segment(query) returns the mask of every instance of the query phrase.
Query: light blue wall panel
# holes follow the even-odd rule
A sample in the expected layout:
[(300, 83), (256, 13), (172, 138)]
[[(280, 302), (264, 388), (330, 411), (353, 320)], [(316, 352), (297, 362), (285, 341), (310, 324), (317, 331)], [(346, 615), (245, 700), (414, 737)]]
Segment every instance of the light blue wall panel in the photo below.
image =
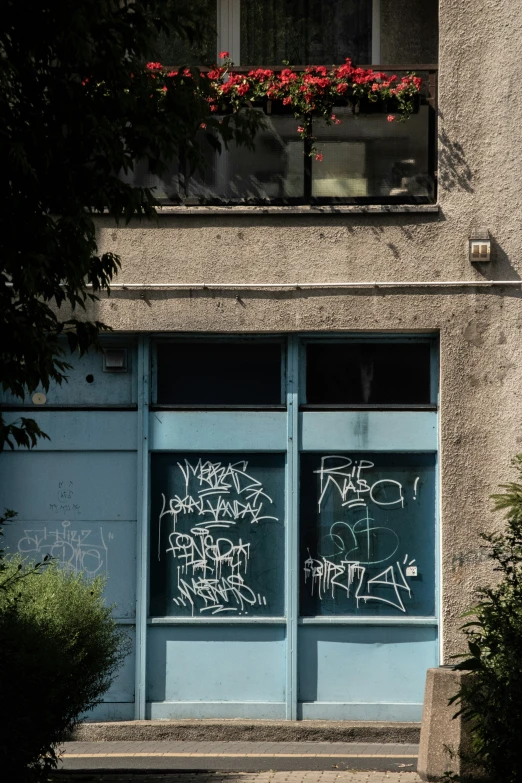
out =
[(286, 447), (286, 413), (282, 411), (265, 411), (261, 412), (243, 411), (210, 411), (206, 412), (166, 411), (151, 412), (150, 425), (151, 449), (172, 451), (189, 449), (195, 451), (199, 450), (240, 451), (284, 451)]
[(177, 626), (168, 627), (156, 626), (149, 628), (148, 668), (148, 701), (189, 702), (284, 702), (285, 664), (285, 628), (270, 626), (257, 627), (252, 625), (243, 627), (231, 626), (216, 627), (208, 626), (201, 627)]
[[(36, 408), (34, 412), (24, 412), (24, 416), (33, 418), (45, 433), (49, 435), (50, 440), (40, 439), (34, 451), (57, 451), (108, 450), (115, 451), (122, 450), (129, 451), (137, 449), (137, 413), (128, 411), (45, 411)], [(3, 415), (7, 423), (14, 422), (21, 414), (8, 412)]]
[(113, 683), (104, 696), (104, 702), (83, 714), (82, 719), (88, 722), (132, 720), (134, 716), (135, 648), (135, 628), (130, 626), (125, 628), (131, 640), (131, 650), (117, 674)]
[(428, 627), (384, 627), (337, 626), (305, 626), (299, 628), (299, 698), (301, 702), (421, 704), (423, 700), (426, 670), (438, 665), (437, 629)]
[[(67, 351), (64, 358), (73, 367), (65, 373), (68, 380), (61, 385), (52, 382), (49, 389), (46, 393), (47, 405), (69, 406), (74, 405), (88, 406), (93, 405), (129, 405), (136, 402), (136, 374), (132, 372), (134, 362), (132, 338), (122, 339), (115, 336), (111, 339), (101, 341), (106, 347), (127, 348), (128, 354), (128, 371), (125, 373), (103, 372), (103, 354), (95, 350), (91, 350), (81, 358)], [(2, 399), (3, 404), (32, 405), (30, 396), (24, 401), (5, 393)]]
[(114, 615), (121, 618), (131, 618), (135, 616), (135, 587), (136, 545), (135, 522), (124, 521), (120, 522), (109, 521), (87, 522), (63, 521), (14, 521), (4, 528), (3, 546), (8, 554), (18, 554), (31, 561), (42, 561), (46, 555), (50, 555), (66, 570), (73, 573), (82, 573), (88, 578), (101, 577), (106, 580), (105, 597), (108, 604), (115, 604)]
[(83, 716), (82, 719), (88, 722), (93, 722), (130, 721), (134, 719), (135, 706), (133, 702), (117, 703), (101, 703)]
[(394, 451), (436, 451), (438, 447), (437, 438), (437, 413), (433, 411), (408, 412), (404, 411), (343, 411), (327, 412), (316, 411), (300, 413), (301, 444), (304, 451), (355, 450)]
[(44, 454), (20, 451), (0, 454), (0, 507), (17, 510), (20, 520), (52, 521), (59, 524), (65, 519), (69, 521), (136, 520), (136, 455), (131, 452), (53, 452)]
[(135, 665), (135, 629), (131, 626), (124, 626), (124, 629), (131, 641), (132, 646), (129, 654), (125, 659), (122, 666), (119, 670), (111, 686), (104, 696), (104, 702), (109, 703), (113, 703), (134, 702), (134, 691), (135, 675), (134, 671)]
[[(187, 702), (155, 702), (147, 704), (147, 719), (158, 720), (181, 719), (239, 719), (262, 720), (284, 720), (286, 707), (285, 702), (217, 702), (207, 701)], [(106, 720), (117, 720), (118, 718), (106, 718)]]
[(360, 721), (367, 722), (371, 721), (392, 722), (418, 722), (422, 721), (423, 702), (405, 704), (391, 703), (375, 703), (363, 702), (359, 703), (321, 702), (305, 702), (298, 705), (298, 718), (303, 720)]

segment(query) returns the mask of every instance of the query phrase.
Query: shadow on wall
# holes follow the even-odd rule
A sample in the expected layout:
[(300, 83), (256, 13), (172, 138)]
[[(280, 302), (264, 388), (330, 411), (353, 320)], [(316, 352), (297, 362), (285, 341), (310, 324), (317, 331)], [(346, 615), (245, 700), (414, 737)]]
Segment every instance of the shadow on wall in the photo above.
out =
[(472, 264), (476, 271), (486, 279), (493, 280), (521, 280), (520, 274), (514, 266), (509, 255), (502, 247), (494, 236), (490, 234), (491, 244), (492, 245), (491, 252), (492, 258), (491, 262), (482, 264), (478, 263)]
[[(474, 188), (472, 183), (473, 177), (473, 173), (467, 162), (464, 150), (460, 143), (452, 140), (444, 130), (439, 130), (438, 138), (439, 150), (439, 186), (442, 190), (451, 191), (458, 189), (463, 190), (469, 193), (474, 193)], [(439, 109), (438, 118), (440, 123), (444, 117), (443, 113)]]

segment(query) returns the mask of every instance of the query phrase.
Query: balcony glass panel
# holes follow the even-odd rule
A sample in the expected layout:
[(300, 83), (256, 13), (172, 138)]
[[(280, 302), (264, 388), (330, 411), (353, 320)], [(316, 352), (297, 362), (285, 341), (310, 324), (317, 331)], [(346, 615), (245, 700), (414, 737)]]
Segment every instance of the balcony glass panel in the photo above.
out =
[(136, 165), (133, 180), (134, 184), (155, 189), (157, 199), (176, 202), (188, 199), (197, 203), (233, 202), (238, 203), (284, 203), (304, 200), (304, 190), (303, 143), (297, 132), (298, 121), (292, 116), (266, 117), (266, 127), (257, 134), (255, 142), (255, 151), (232, 144), (219, 155), (205, 140), (203, 133), (199, 139), (204, 160), (204, 169), (191, 173), (180, 163), (174, 162), (162, 178), (152, 177), (143, 165)]
[(318, 121), (314, 123), (314, 134), (317, 138), (316, 145), (324, 157), (322, 161), (313, 161), (312, 180), (312, 199), (412, 199), (432, 200), (434, 193), (434, 182), (429, 170), (429, 106), (421, 106), (418, 114), (414, 114), (405, 122), (389, 122), (385, 113), (353, 114), (350, 108), (336, 108), (335, 114), (342, 124), (328, 126)]
[(152, 176), (142, 162), (124, 180), (139, 186), (152, 188), (159, 202), (192, 205), (227, 205), (370, 204), (400, 204), (433, 203), (436, 198), (435, 176), (436, 146), (436, 69), (418, 71), (423, 80), (422, 94), (415, 112), (403, 123), (392, 112), (397, 107), (366, 104), (354, 111), (351, 105), (334, 107), (333, 112), (339, 122), (329, 126), (320, 118), (313, 119), (312, 126), (315, 147), (322, 159), (306, 154), (305, 143), (296, 129), (303, 122), (280, 103), (267, 102), (264, 127), (257, 132), (254, 150), (232, 144), (220, 154), (208, 142), (205, 130), (195, 136), (204, 164), (194, 172), (182, 158), (173, 162), (162, 177)]

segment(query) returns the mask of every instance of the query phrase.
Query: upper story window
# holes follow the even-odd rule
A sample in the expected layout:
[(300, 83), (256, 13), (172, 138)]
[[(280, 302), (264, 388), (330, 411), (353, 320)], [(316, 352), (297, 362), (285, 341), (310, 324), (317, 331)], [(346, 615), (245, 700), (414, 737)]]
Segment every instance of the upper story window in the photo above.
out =
[(348, 56), (357, 64), (435, 64), (438, 59), (438, 0), (312, 0), (192, 0), (208, 23), (201, 41), (193, 45), (177, 39), (163, 42), (161, 49), (162, 62), (170, 64), (205, 65), (213, 63), (220, 51), (227, 50), (236, 66), (272, 65), (281, 66), (288, 62), (293, 65), (329, 65), (343, 63)]
[(233, 12), (239, 13), (239, 62), (245, 65), (269, 64), (280, 65), (284, 63), (328, 65), (343, 62), (348, 55), (356, 62), (370, 63), (372, 54), (372, 0), (243, 0), (234, 4)]

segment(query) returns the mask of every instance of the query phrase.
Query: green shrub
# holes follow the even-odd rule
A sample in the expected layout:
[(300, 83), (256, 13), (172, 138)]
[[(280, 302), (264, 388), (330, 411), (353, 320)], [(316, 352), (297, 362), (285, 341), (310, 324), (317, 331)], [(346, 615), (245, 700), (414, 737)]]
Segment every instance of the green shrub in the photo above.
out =
[[(506, 510), (506, 527), (503, 533), (483, 534), (488, 553), (500, 577), (497, 585), (479, 590), (480, 603), (467, 614), (475, 618), (464, 626), (469, 651), (456, 668), (473, 672), (454, 699), (460, 704), (460, 713), (471, 722), (474, 751), (478, 762), (485, 770), (490, 780), (505, 783), (520, 783), (522, 779), (522, 483), (502, 485), (504, 492), (493, 496), (496, 510)], [(522, 454), (512, 461), (522, 479)]]
[(36, 569), (24, 565), (20, 571), (20, 559), (6, 558), (0, 577), (0, 647), (2, 658), (0, 681), (1, 728), (0, 737), (0, 757), (4, 779), (11, 781), (32, 780), (55, 766), (57, 746), (64, 740), (83, 712), (100, 702), (128, 651), (129, 638), (111, 617), (111, 609), (105, 606), (102, 598), (103, 580), (89, 582), (80, 575), (66, 573), (53, 563)]

